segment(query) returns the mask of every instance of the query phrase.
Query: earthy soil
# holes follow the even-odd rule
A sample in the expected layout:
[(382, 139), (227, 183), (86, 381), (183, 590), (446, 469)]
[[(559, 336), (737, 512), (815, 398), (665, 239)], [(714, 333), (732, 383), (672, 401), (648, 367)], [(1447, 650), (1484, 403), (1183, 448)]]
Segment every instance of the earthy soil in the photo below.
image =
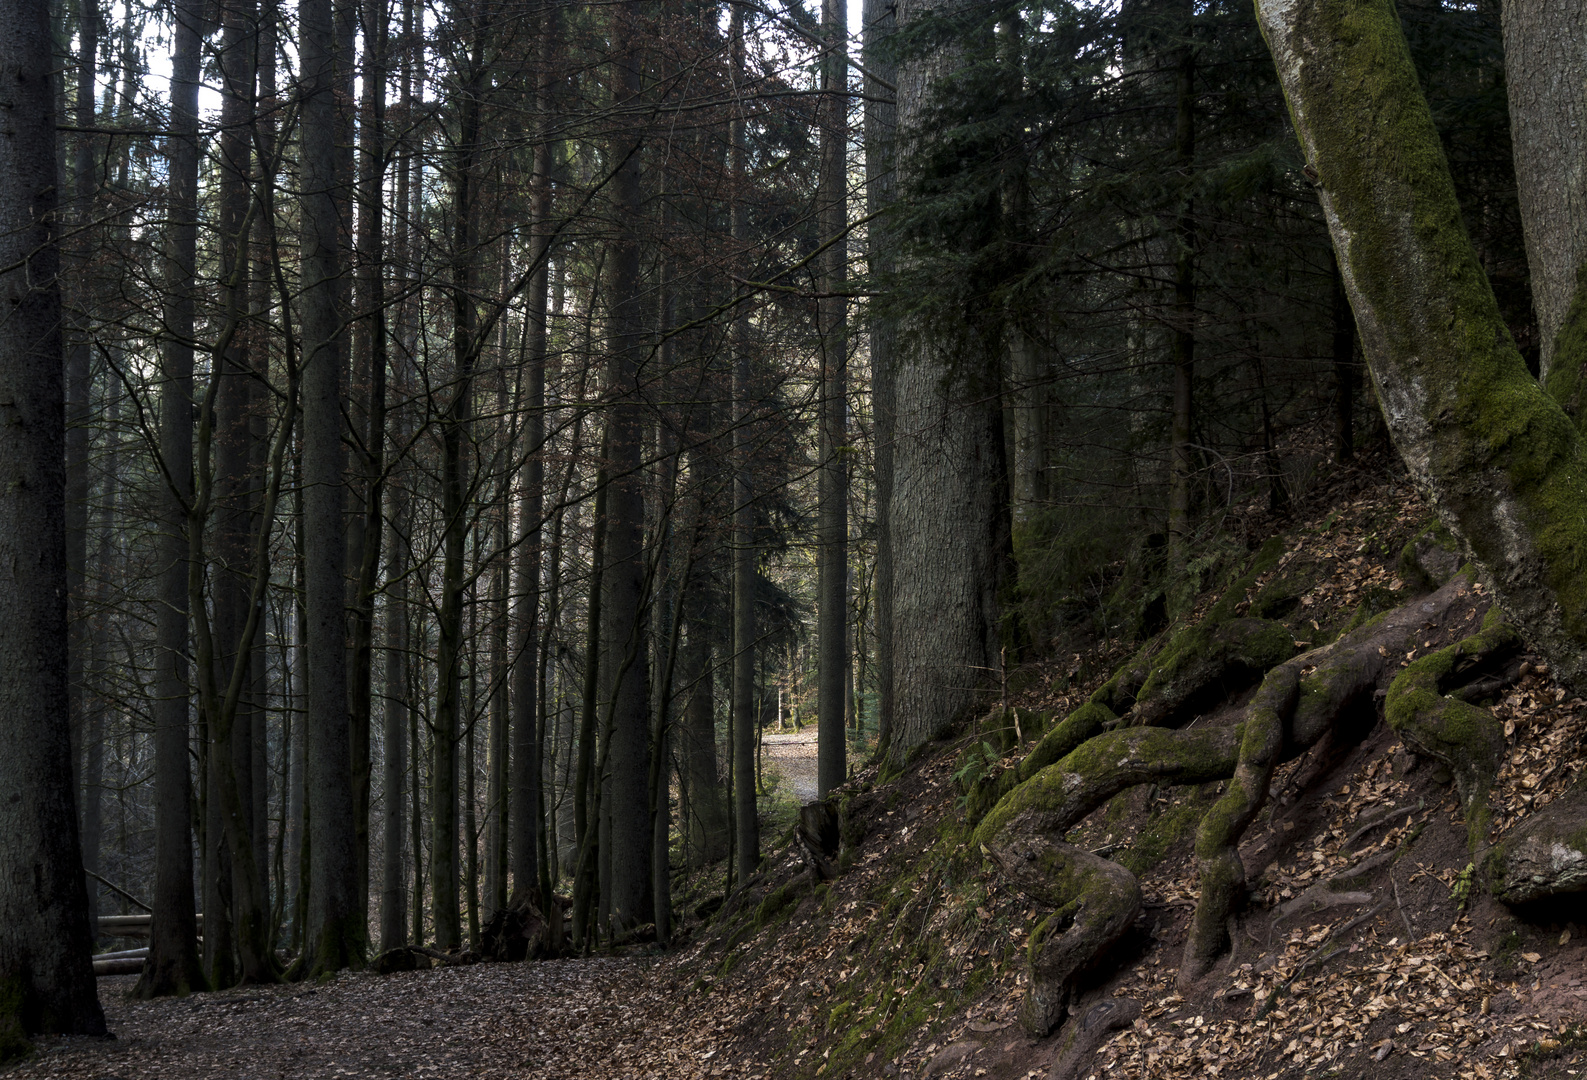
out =
[[(720, 906), (720, 871), (677, 885), (687, 918), (673, 950), (638, 945), (622, 956), (449, 968), (383, 977), (349, 974), (319, 985), (247, 989), (151, 1003), (127, 1000), (131, 977), (100, 981), (115, 1040), (43, 1040), (39, 1055), (2, 1075), (112, 1080), (168, 1078), (523, 1077), (539, 1080), (949, 1078), (1012, 1080), (1048, 1076), (1063, 1033), (1033, 1040), (1016, 1025), (1029, 932), (1045, 914), (967, 844), (959, 775), (990, 736), (978, 731), (932, 747), (901, 775), (884, 781), (870, 765), (847, 785), (842, 874), (832, 883), (815, 880), (792, 833), (768, 837), (763, 871)], [(1587, 899), (1519, 915), (1486, 897), (1468, 869), (1465, 827), (1446, 773), (1409, 753), (1370, 712), (1351, 735), (1282, 767), (1270, 802), (1241, 843), (1251, 893), (1234, 922), (1234, 950), (1194, 986), (1176, 986), (1185, 928), (1198, 894), (1191, 847), (1196, 819), (1218, 788), (1129, 791), (1082, 823), (1070, 840), (1120, 859), (1152, 849), (1141, 878), (1146, 910), (1121, 946), (1087, 977), (1076, 1007), (1128, 997), (1141, 1015), (1063, 1078), (1476, 1080), (1587, 1075)], [(1336, 630), (1365, 595), (1397, 600), (1404, 589), (1393, 556), (1428, 515), (1413, 493), (1389, 476), (1353, 471), (1338, 477), (1287, 525), (1292, 543), (1275, 575), (1293, 578), (1297, 599), (1286, 621), (1299, 640)], [(1587, 775), (1587, 703), (1556, 686), (1534, 657), (1494, 708), (1509, 734), (1509, 753), (1493, 796), (1496, 839)], [(1062, 713), (1081, 702), (1127, 651), (1116, 641), (1039, 664), (1024, 680), (1022, 703)], [(814, 796), (814, 734), (767, 734), (763, 751), (798, 795)], [(1317, 905), (1328, 879), (1347, 882), (1351, 903)], [(994, 767), (1013, 765), (1030, 745), (1013, 740)], [(1226, 723), (1239, 698), (1196, 722)]]

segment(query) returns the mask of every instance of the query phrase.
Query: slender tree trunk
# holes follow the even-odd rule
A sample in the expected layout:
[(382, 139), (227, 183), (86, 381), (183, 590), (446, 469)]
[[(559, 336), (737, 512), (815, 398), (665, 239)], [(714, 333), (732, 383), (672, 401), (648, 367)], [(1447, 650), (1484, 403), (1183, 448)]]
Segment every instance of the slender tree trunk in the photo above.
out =
[(818, 485), (819, 491), (818, 635), (820, 652), (818, 699), (818, 791), (822, 798), (845, 781), (847, 773), (845, 711), (848, 658), (847, 624), (848, 556), (847, 324), (846, 303), (847, 242), (843, 237), (847, 224), (847, 0), (823, 0), (823, 31), (829, 42), (822, 69), (820, 233), (828, 246), (821, 259), (821, 290), (817, 318), (822, 354), (822, 380)]
[(48, 7), (37, 0), (18, 0), (0, 9), (0, 59), (8, 100), (7, 137), (0, 144), (0, 257), (6, 328), (0, 339), (0, 400), (6, 401), (0, 447), (0, 654), (7, 658), (0, 679), (0, 733), (7, 751), (0, 764), (0, 981), (7, 988), (0, 1009), (0, 1061), (27, 1053), (26, 1034), (48, 1032), (103, 1034), (106, 1030), (90, 961), (92, 941), (73, 790), (72, 751), (68, 728), (66, 500), (63, 358), (57, 248), (52, 223), (58, 197)]
[[(878, 698), (878, 749), (883, 752), (891, 741), (894, 723), (893, 540), (891, 507), (894, 478), (896, 325), (893, 318), (872, 308), (869, 314), (869, 348), (874, 436), (876, 554), (874, 575), (876, 658), (874, 675)], [(894, 268), (884, 227), (873, 217), (894, 199), (893, 148), (896, 122), (896, 102), (893, 97), (896, 75), (885, 42), (894, 29), (896, 6), (891, 0), (864, 0), (863, 19), (864, 66), (867, 72), (864, 120), (864, 140), (867, 213), (874, 218), (868, 233), (867, 256), (871, 278), (884, 282)]]
[[(747, 307), (742, 303), (735, 313), (732, 330), (733, 352), (733, 440), (733, 551), (731, 703), (730, 729), (737, 744), (736, 760), (749, 761), (754, 736), (753, 693), (756, 640), (755, 599), (757, 572), (754, 539), (754, 494), (750, 470), (753, 442), (748, 425), (750, 413), (749, 321)], [(736, 257), (746, 261), (749, 232), (747, 176), (748, 148), (744, 102), (738, 101), (732, 114), (729, 150), (734, 186), (731, 228)], [(739, 881), (748, 880), (760, 861), (759, 825), (753, 771), (740, 768), (734, 775), (737, 829), (735, 847)], [(734, 4), (730, 15), (735, 79), (742, 83), (746, 76), (742, 7)], [(822, 472), (823, 486), (830, 479)]]
[[(544, 474), (546, 355), (548, 339), (547, 308), (553, 144), (549, 137), (551, 118), (551, 69), (559, 33), (557, 8), (548, 5), (542, 16), (539, 64), (533, 74), (536, 88), (532, 105), (541, 123), (533, 158), (532, 245), (529, 253), (534, 265), (526, 296), (526, 358), (529, 365), (525, 425), (525, 456), (520, 471), (519, 519), (520, 536), (517, 549), (516, 644), (513, 654), (512, 774), (509, 821), (512, 839), (511, 868), (514, 895), (540, 892), (539, 838), (542, 832), (540, 735), (536, 726), (544, 721), (536, 709), (543, 676), (538, 647)], [(539, 902), (547, 905), (551, 897), (541, 896)]]
[(415, 713), (407, 689), (406, 655), (408, 638), (407, 523), (406, 492), (400, 480), (394, 480), (388, 487), (391, 509), (392, 534), (388, 560), (390, 580), (386, 593), (385, 699), (383, 703), (383, 763), (382, 786), (385, 808), (382, 854), (380, 949), (389, 950), (408, 943), (406, 877), (406, 837), (405, 833), (407, 750), (410, 715)]
[(366, 938), (365, 913), (359, 909), (345, 637), (344, 463), (341, 416), (343, 339), (337, 301), (343, 286), (338, 209), (336, 44), (331, 0), (299, 0), (301, 221), (303, 377), (305, 585), (308, 617), (307, 790), (310, 882), (302, 971), (311, 976), (362, 964)]
[(451, 283), (454, 376), (451, 399), (442, 421), (443, 562), (439, 632), (435, 751), (432, 767), (432, 909), (438, 949), (451, 950), (461, 946), (462, 925), (458, 902), (457, 744), (466, 710), (461, 699), (462, 622), (465, 581), (466, 497), (469, 489), (466, 448), (472, 419), (473, 372), (477, 351), (475, 306), (477, 206), (479, 178), (475, 167), (479, 150), (480, 96), (486, 84), (484, 53), (485, 19), (472, 18), (469, 64), (463, 72), (458, 141), (453, 164)]
[[(574, 816), (577, 856), (573, 870), (574, 884), (572, 920), (573, 942), (579, 947), (587, 946), (591, 931), (590, 910), (596, 888), (599, 836), (596, 792), (598, 788), (596, 739), (602, 632), (603, 580), (605, 575), (608, 485), (604, 467), (597, 473), (591, 548), (591, 569), (586, 626), (585, 658), (577, 755), (574, 777)], [(606, 447), (603, 442), (602, 457), (606, 457)]]
[[(84, 863), (89, 870), (99, 871), (102, 824), (100, 783), (103, 769), (103, 708), (90, 689), (89, 676), (96, 652), (103, 655), (102, 620), (91, 633), (84, 612), (88, 540), (89, 484), (88, 463), (91, 380), (90, 341), (93, 313), (85, 275), (81, 275), (77, 291), (77, 313), (70, 320), (74, 325), (65, 345), (66, 441), (65, 537), (68, 580), (68, 689), (71, 732), (81, 734), (80, 744), (74, 740), (73, 769), (77, 769), (79, 744), (83, 754), (82, 803)], [(77, 0), (79, 47), (77, 59), (76, 117), (79, 128), (73, 170), (73, 222), (84, 234), (77, 239), (77, 261), (86, 263), (96, 181), (95, 160), (96, 140), (86, 132), (95, 126), (97, 54), (101, 19), (97, 0)], [(97, 928), (99, 883), (88, 883), (90, 926)], [(113, 479), (107, 486), (107, 497), (114, 501), (117, 488)], [(116, 477), (113, 465), (106, 475)]]
[(357, 864), (355, 906), (367, 912), (369, 892), (369, 826), (372, 776), (371, 737), (373, 710), (374, 605), (384, 532), (382, 515), (385, 466), (387, 355), (387, 326), (384, 282), (385, 132), (388, 25), (386, 0), (361, 0), (364, 49), (363, 82), (358, 155), (358, 225), (357, 306), (361, 319), (356, 328), (355, 364), (359, 392), (366, 394), (363, 430), (359, 432), (358, 479), (364, 502), (350, 529), (350, 552), (358, 558), (350, 564), (357, 574), (351, 608), (350, 746), (354, 802), (354, 841)]
[[(611, 398), (608, 455), (609, 473), (605, 632), (612, 668), (610, 773), (611, 781), (611, 925), (615, 931), (651, 922), (651, 835), (648, 793), (650, 723), (648, 665), (643, 654), (645, 604), (644, 505), (642, 485), (643, 391), (639, 381), (639, 353), (645, 343), (637, 229), (641, 220), (640, 131), (631, 119), (618, 124), (612, 138), (610, 192), (617, 233), (609, 242), (607, 391)], [(639, 106), (643, 52), (638, 44), (640, 4), (626, 2), (612, 10), (611, 51), (613, 105), (619, 117)]]
[(150, 951), (135, 993), (142, 997), (187, 993), (208, 988), (199, 959), (193, 893), (189, 751), (187, 510), (192, 499), (193, 291), (197, 228), (198, 118), (197, 113), (201, 15), (194, 0), (185, 0), (177, 9), (173, 37), (171, 108), (172, 135), (169, 144), (169, 219), (165, 259), (167, 300), (164, 320), (170, 337), (162, 343), (162, 376), (160, 450), (169, 489), (159, 547), (160, 591), (156, 631), (155, 718), (156, 856)]
[[(92, 312), (86, 274), (96, 181), (94, 137), (88, 133), (95, 125), (96, 78), (100, 17), (97, 0), (77, 0), (79, 47), (77, 57), (76, 120), (81, 132), (77, 135), (72, 173), (72, 219), (80, 234), (65, 253), (78, 270), (68, 321), (71, 327), (65, 342), (66, 473), (65, 538), (68, 581), (68, 718), (73, 748), (72, 765), (75, 781), (85, 732), (86, 666), (89, 646), (88, 621), (84, 614), (89, 485), (90, 357)], [(89, 892), (97, 896), (97, 885)]]

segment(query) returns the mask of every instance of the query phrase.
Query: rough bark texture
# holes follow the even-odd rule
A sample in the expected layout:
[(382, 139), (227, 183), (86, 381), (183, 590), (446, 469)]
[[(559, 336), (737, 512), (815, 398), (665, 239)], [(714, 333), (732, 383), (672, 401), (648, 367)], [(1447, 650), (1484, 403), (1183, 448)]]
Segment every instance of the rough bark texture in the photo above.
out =
[[(901, 325), (895, 384), (894, 486), (892, 493), (894, 668), (896, 724), (890, 755), (895, 761), (945, 730), (975, 706), (977, 690), (995, 679), (1000, 668), (999, 593), (1010, 545), (1003, 423), (995, 386), (995, 348), (967, 328), (968, 355), (953, 355), (925, 325)], [(931, 139), (922, 126), (937, 80), (950, 75), (963, 58), (956, 49), (941, 49), (900, 65), (897, 91), (901, 175), (908, 185)], [(943, 8), (941, 0), (906, 0), (898, 8), (899, 26)]]
[(1581, 686), (1587, 672), (1587, 579), (1578, 554), (1587, 547), (1587, 517), (1581, 504), (1587, 469), (1573, 424), (1525, 369), (1466, 233), (1441, 147), (1391, 0), (1260, 0), (1258, 8), (1303, 149), (1312, 167), (1370, 369), (1392, 437), (1416, 482), (1429, 494), (1442, 520), (1478, 560), (1508, 614), (1571, 684)]
[(0, 9), (0, 75), (8, 97), (7, 138), (0, 142), (0, 264), (9, 268), (0, 277), (7, 328), (0, 338), (0, 400), (4, 401), (5, 424), (0, 425), (0, 650), (0, 735), (6, 748), (0, 771), (0, 970), (0, 1061), (27, 1050), (25, 1034), (41, 1032), (104, 1033), (105, 1029), (92, 971), (88, 905), (73, 795), (68, 719), (65, 518), (65, 400), (57, 249), (51, 221), (57, 199), (48, 4), (23, 0)]
[[(1579, 4), (1545, 0), (1504, 0), (1502, 7), (1506, 86), (1509, 105), (1517, 187), (1540, 342), (1540, 379), (1546, 384), (1551, 380), (1556, 339), (1577, 288), (1577, 271), (1587, 257), (1587, 143), (1581, 135), (1587, 122), (1587, 10)], [(1581, 378), (1578, 356), (1576, 370), (1562, 373), (1574, 382)]]

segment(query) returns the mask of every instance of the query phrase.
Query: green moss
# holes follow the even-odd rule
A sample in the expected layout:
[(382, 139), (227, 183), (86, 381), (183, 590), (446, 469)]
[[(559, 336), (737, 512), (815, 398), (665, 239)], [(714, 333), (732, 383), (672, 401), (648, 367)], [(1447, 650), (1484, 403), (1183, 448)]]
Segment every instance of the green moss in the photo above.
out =
[(768, 894), (757, 907), (753, 921), (753, 928), (757, 932), (786, 916), (795, 907), (803, 893), (810, 887), (808, 877), (801, 875), (793, 880)]
[(1451, 677), (1479, 658), (1516, 645), (1519, 639), (1495, 608), (1491, 609), (1478, 633), (1410, 663), (1391, 683), (1385, 702), (1385, 719), (1409, 746), (1448, 765), (1459, 787), (1468, 827), (1468, 847), (1475, 853), (1484, 843), (1491, 819), (1487, 797), (1504, 753), (1503, 732), (1491, 711), (1442, 694)]
[(1138, 877), (1143, 876), (1158, 865), (1174, 847), (1192, 836), (1203, 814), (1212, 801), (1210, 796), (1199, 790), (1181, 797), (1169, 808), (1146, 822), (1128, 845), (1114, 856), (1115, 860)]
[[(1364, 344), (1389, 414), (1412, 413), (1394, 425), (1415, 473), (1436, 492), (1443, 518), (1525, 608), (1539, 613), (1527, 630), (1568, 669), (1575, 668), (1587, 633), (1587, 465), (1573, 422), (1528, 373), (1469, 240), (1444, 154), (1391, 0), (1330, 0), (1287, 8), (1267, 25), (1283, 20), (1280, 69), (1322, 190), (1358, 313), (1371, 332)], [(1561, 383), (1559, 396), (1571, 400), (1577, 392)]]

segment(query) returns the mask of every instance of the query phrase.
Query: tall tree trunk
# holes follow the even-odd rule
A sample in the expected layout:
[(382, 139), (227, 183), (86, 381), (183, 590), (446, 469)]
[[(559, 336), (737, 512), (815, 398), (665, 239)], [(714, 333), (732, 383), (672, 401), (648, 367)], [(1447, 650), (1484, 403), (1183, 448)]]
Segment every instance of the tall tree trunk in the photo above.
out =
[[(643, 541), (644, 502), (642, 484), (643, 392), (639, 382), (639, 354), (645, 343), (637, 229), (641, 221), (640, 151), (641, 133), (632, 119), (618, 123), (611, 142), (611, 201), (618, 232), (609, 242), (607, 390), (612, 399), (608, 451), (609, 488), (608, 501), (605, 637), (612, 663), (610, 775), (611, 779), (611, 923), (614, 929), (629, 929), (651, 921), (651, 833), (648, 794), (650, 723), (648, 667), (644, 654), (645, 564)], [(641, 4), (625, 3), (612, 9), (611, 38), (612, 97), (616, 115), (623, 116), (640, 105), (642, 58), (638, 40)]]
[(530, 251), (532, 271), (526, 294), (526, 358), (529, 365), (525, 425), (524, 461), (520, 469), (519, 528), (515, 625), (517, 636), (513, 652), (512, 715), (512, 778), (510, 789), (511, 874), (514, 895), (539, 893), (541, 874), (537, 845), (542, 832), (540, 734), (536, 726), (544, 721), (536, 710), (543, 672), (539, 664), (538, 633), (544, 476), (546, 357), (548, 338), (547, 309), (553, 143), (548, 135), (551, 124), (551, 69), (560, 28), (556, 6), (548, 6), (542, 13), (539, 62), (533, 73), (535, 91), (532, 108), (540, 123), (533, 159), (532, 241)]
[[(598, 797), (597, 724), (600, 678), (607, 521), (608, 483), (605, 467), (597, 472), (591, 536), (591, 564), (586, 623), (586, 637), (577, 756), (574, 775), (574, 819), (577, 854), (573, 872), (572, 934), (575, 946), (586, 947), (591, 933), (590, 910), (596, 887), (596, 867), (599, 856)], [(602, 458), (608, 454), (603, 441)]]
[(820, 654), (818, 696), (818, 793), (823, 798), (847, 778), (845, 714), (848, 664), (847, 614), (848, 610), (847, 325), (846, 303), (847, 243), (844, 235), (847, 224), (847, 0), (823, 0), (823, 29), (828, 48), (822, 60), (820, 230), (826, 249), (822, 255), (817, 320), (822, 360), (818, 489), (818, 634)]
[(362, 964), (366, 937), (365, 912), (358, 908), (353, 786), (348, 712), (345, 618), (344, 462), (341, 419), (343, 338), (337, 300), (343, 288), (338, 206), (336, 41), (331, 0), (300, 0), (299, 13), (302, 264), (303, 414), (304, 554), (308, 625), (307, 777), (306, 782), (310, 876), (302, 971), (310, 977)]
[(38, 0), (18, 0), (0, 9), (0, 65), (8, 95), (7, 137), (0, 144), (0, 266), (7, 325), (0, 339), (0, 399), (6, 401), (0, 459), (0, 654), (7, 658), (0, 680), (0, 732), (7, 750), (0, 766), (0, 979), (7, 988), (0, 1009), (0, 1061), (27, 1053), (27, 1033), (105, 1033), (90, 959), (92, 940), (74, 799), (72, 753), (68, 729), (67, 608), (68, 570), (65, 555), (65, 397), (57, 248), (52, 223), (58, 193), (48, 5)]
[[(71, 732), (82, 737), (74, 742), (73, 769), (83, 763), (82, 804), (84, 858), (87, 869), (99, 871), (101, 825), (99, 788), (103, 761), (103, 710), (90, 693), (89, 675), (98, 629), (91, 633), (84, 612), (88, 539), (89, 484), (88, 465), (91, 378), (90, 337), (93, 313), (85, 275), (80, 275), (73, 327), (65, 345), (66, 443), (65, 537), (68, 580), (68, 689)], [(77, 0), (79, 47), (77, 59), (76, 118), (79, 129), (73, 168), (73, 223), (82, 232), (75, 246), (78, 261), (86, 263), (96, 181), (95, 160), (96, 140), (87, 131), (95, 126), (97, 54), (101, 19), (97, 0)], [(99, 886), (95, 881), (89, 885), (89, 919), (97, 917)], [(116, 488), (112, 480), (107, 494), (114, 500)]]
[(453, 165), (451, 283), (454, 365), (452, 395), (441, 424), (442, 442), (443, 561), (437, 661), (439, 679), (431, 783), (432, 846), (432, 911), (438, 949), (451, 950), (461, 946), (462, 927), (458, 901), (457, 745), (466, 711), (461, 699), (462, 621), (465, 583), (466, 499), (469, 488), (465, 448), (471, 426), (473, 374), (477, 351), (475, 306), (477, 207), (479, 178), (475, 173), (479, 149), (480, 97), (487, 82), (484, 61), (485, 16), (479, 14), (466, 20), (471, 38), (467, 68), (460, 73), (462, 86), (458, 138)]
[(79, 270), (68, 320), (71, 327), (65, 341), (65, 459), (66, 475), (65, 536), (68, 582), (68, 719), (73, 748), (72, 765), (75, 780), (85, 733), (86, 663), (89, 646), (88, 621), (84, 614), (89, 485), (90, 358), (92, 310), (88, 287), (87, 261), (91, 257), (90, 232), (95, 188), (95, 138), (88, 133), (95, 125), (95, 84), (100, 15), (97, 0), (77, 0), (79, 47), (77, 58), (76, 119), (80, 132), (77, 136), (72, 171), (72, 220), (79, 234), (65, 254)]
[[(894, 666), (896, 721), (889, 755), (896, 761), (948, 728), (977, 704), (976, 692), (999, 669), (999, 593), (1009, 556), (1008, 500), (1003, 425), (996, 389), (997, 360), (991, 343), (982, 339), (973, 325), (964, 328), (969, 355), (950, 357), (934, 335), (902, 326), (897, 357), (893, 492), (891, 506), (894, 570)], [(898, 85), (898, 127), (903, 140), (899, 162), (904, 184), (913, 182), (915, 153), (932, 135), (922, 127), (937, 79), (951, 75), (963, 61), (963, 51), (950, 47), (900, 65)], [(897, 13), (901, 30), (917, 17), (947, 10), (942, 0), (904, 0)]]
[(1569, 418), (1528, 374), (1465, 231), (1450, 173), (1391, 0), (1259, 0), (1258, 9), (1303, 150), (1312, 167), (1369, 366), (1391, 435), (1413, 478), (1430, 496), (1444, 522), (1478, 561), (1508, 615), (1576, 688), (1587, 682), (1587, 577), (1579, 554), (1587, 548), (1587, 513), (1580, 507), (1587, 471), (1582, 445)]
[(369, 893), (369, 824), (372, 780), (371, 735), (373, 708), (374, 606), (382, 547), (386, 432), (387, 332), (384, 283), (385, 143), (388, 19), (386, 0), (361, 0), (364, 49), (363, 81), (358, 154), (358, 220), (357, 307), (360, 319), (356, 329), (355, 360), (357, 392), (362, 395), (364, 426), (358, 433), (358, 486), (364, 501), (353, 517), (349, 532), (356, 576), (351, 614), (351, 670), (349, 674), (350, 749), (354, 798), (354, 841), (357, 864), (356, 907), (366, 912)]
[[(733, 360), (732, 381), (733, 403), (732, 647), (730, 731), (735, 742), (735, 758), (742, 763), (751, 760), (754, 736), (753, 696), (756, 641), (755, 599), (757, 572), (754, 536), (753, 485), (750, 470), (753, 441), (748, 426), (750, 411), (749, 317), (746, 304), (738, 305), (732, 327)], [(732, 238), (736, 257), (746, 261), (749, 236), (748, 148), (744, 102), (738, 100), (730, 122), (730, 161), (733, 175)], [(740, 882), (748, 879), (760, 862), (759, 826), (753, 770), (738, 768), (734, 774), (737, 872)], [(731, 27), (734, 74), (741, 95), (746, 72), (742, 8), (732, 5)], [(739, 273), (749, 277), (747, 265)]]
[(154, 897), (149, 956), (135, 992), (142, 998), (207, 989), (198, 953), (196, 915), (194, 910), (189, 749), (187, 511), (193, 496), (192, 447), (194, 284), (197, 227), (198, 119), (197, 113), (201, 15), (195, 0), (185, 0), (177, 9), (173, 37), (171, 108), (172, 134), (169, 143), (169, 223), (165, 242), (166, 304), (164, 322), (170, 337), (161, 344), (162, 376), (160, 450), (169, 489), (159, 547), (160, 581), (154, 681), (156, 841)]
[[(1540, 340), (1540, 382), (1553, 383), (1555, 345), (1579, 286), (1578, 272), (1587, 260), (1587, 144), (1582, 134), (1587, 125), (1587, 12), (1580, 4), (1543, 0), (1504, 0), (1502, 7), (1506, 89), (1509, 106), (1517, 188)], [(1573, 390), (1587, 374), (1579, 370), (1587, 356), (1573, 356), (1564, 379)]]
[[(894, 722), (894, 659), (893, 611), (894, 569), (891, 505), (894, 480), (896, 323), (891, 315), (878, 311), (873, 304), (869, 312), (869, 345), (874, 441), (876, 554), (874, 574), (876, 659), (875, 678), (878, 701), (878, 748), (884, 751), (892, 738)], [(863, 51), (865, 71), (864, 141), (867, 213), (874, 218), (868, 230), (867, 257), (872, 280), (884, 281), (894, 268), (886, 231), (875, 215), (894, 200), (893, 144), (896, 124), (895, 70), (885, 42), (894, 29), (896, 6), (891, 0), (863, 0)]]
[(406, 492), (400, 479), (394, 479), (389, 488), (392, 534), (388, 559), (389, 582), (386, 593), (385, 692), (383, 706), (383, 762), (382, 787), (385, 810), (382, 850), (380, 949), (389, 950), (408, 943), (406, 892), (406, 848), (405, 823), (408, 726), (414, 709), (407, 688), (408, 603), (407, 560), (408, 553)]

